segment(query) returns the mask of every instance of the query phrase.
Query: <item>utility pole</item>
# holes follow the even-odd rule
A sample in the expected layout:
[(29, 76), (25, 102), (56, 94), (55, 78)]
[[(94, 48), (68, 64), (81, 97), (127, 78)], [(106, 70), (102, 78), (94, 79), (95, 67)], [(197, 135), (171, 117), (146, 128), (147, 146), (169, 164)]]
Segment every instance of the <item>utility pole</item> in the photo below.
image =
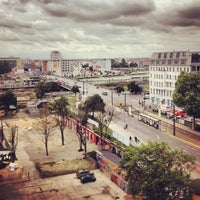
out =
[(126, 91), (124, 94), (124, 105), (126, 108)]
[(176, 123), (175, 125), (176, 121), (175, 108), (175, 104), (173, 104), (173, 134), (175, 137), (176, 133)]
[(111, 101), (113, 107), (113, 89), (111, 92)]
[(83, 82), (83, 96), (85, 92), (84, 85), (84, 80)]

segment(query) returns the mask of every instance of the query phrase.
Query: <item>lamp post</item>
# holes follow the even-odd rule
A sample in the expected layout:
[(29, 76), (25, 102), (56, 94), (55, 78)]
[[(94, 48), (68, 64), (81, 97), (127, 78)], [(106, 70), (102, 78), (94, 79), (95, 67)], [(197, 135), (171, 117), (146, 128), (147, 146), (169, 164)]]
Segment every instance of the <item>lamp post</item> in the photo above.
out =
[(173, 134), (175, 137), (176, 133), (176, 121), (175, 108), (175, 104), (173, 102)]
[(84, 85), (84, 80), (83, 82), (83, 96), (85, 92)]
[(113, 90), (111, 90), (111, 103), (113, 107)]
[(144, 99), (143, 97), (144, 101), (143, 105), (144, 107), (144, 111), (145, 109), (145, 101), (146, 97), (145, 96), (145, 91), (144, 93)]
[(126, 108), (126, 91), (124, 94), (124, 105)]

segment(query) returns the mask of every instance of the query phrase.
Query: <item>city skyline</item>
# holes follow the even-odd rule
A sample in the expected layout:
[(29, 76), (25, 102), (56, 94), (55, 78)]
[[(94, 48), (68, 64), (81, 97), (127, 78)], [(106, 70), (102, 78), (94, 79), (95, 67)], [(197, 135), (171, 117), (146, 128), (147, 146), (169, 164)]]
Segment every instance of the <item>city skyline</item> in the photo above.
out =
[(78, 0), (0, 0), (0, 38), (1, 42), (0, 57), (5, 57), (12, 56), (24, 58), (46, 59), (50, 59), (50, 52), (55, 50), (61, 52), (63, 58), (75, 59), (78, 58), (113, 58), (122, 57), (126, 58), (135, 57), (151, 57), (153, 52), (164, 51), (184, 51), (188, 50), (195, 51), (199, 49), (199, 44), (198, 42), (200, 34), (200, 5), (199, 7), (200, 0), (184, 0), (176, 2), (171, 0), (108, 0), (88, 0), (86, 1)]

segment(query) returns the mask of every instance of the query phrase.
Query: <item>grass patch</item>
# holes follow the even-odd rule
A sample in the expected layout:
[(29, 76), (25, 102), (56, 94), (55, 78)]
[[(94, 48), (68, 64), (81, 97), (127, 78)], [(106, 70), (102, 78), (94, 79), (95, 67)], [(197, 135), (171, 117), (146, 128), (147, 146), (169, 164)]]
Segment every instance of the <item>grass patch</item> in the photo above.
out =
[(55, 161), (42, 163), (37, 163), (36, 166), (40, 172), (40, 173), (43, 178), (47, 177), (51, 177), (61, 175), (73, 173), (80, 169), (90, 169), (91, 167), (91, 163), (89, 160), (85, 159), (74, 159), (76, 160), (65, 161), (53, 162)]

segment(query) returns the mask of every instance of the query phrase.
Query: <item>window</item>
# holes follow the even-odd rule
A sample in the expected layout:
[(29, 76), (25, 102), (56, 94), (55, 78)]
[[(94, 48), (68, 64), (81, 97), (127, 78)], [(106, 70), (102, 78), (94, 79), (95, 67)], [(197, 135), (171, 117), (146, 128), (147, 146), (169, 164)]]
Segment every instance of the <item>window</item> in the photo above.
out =
[(174, 59), (174, 64), (177, 65), (178, 63), (178, 59)]
[(186, 63), (186, 59), (181, 59), (181, 65), (185, 65)]
[(166, 60), (167, 56), (167, 53), (164, 53), (164, 57)]
[(168, 61), (168, 65), (171, 65), (172, 64), (172, 60), (170, 58)]
[(182, 52), (182, 56), (185, 57), (186, 56), (186, 52)]
[(170, 53), (170, 58), (173, 58), (173, 53)]
[(177, 52), (176, 54), (176, 58), (179, 58), (180, 56), (180, 52)]

